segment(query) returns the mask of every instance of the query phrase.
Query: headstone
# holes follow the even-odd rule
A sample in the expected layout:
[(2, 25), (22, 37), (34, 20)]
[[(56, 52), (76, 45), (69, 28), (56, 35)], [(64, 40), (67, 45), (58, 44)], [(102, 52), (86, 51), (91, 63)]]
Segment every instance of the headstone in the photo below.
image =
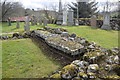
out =
[(79, 23), (78, 19), (75, 19), (75, 25), (79, 25)]
[(16, 28), (19, 29), (20, 27), (19, 21), (16, 21)]
[(62, 25), (63, 19), (62, 20), (63, 16), (62, 9), (62, 5), (61, 0), (59, 0), (59, 10), (57, 19), (57, 23), (55, 24), (60, 25)]
[(33, 15), (31, 19), (31, 24), (33, 25), (37, 25), (37, 20), (35, 16)]
[(29, 22), (29, 16), (26, 16), (26, 25), (24, 26), (24, 30), (28, 32), (30, 31)]
[(28, 26), (24, 25), (24, 31), (26, 31), (27, 27)]
[(32, 17), (31, 20), (31, 25), (34, 25), (34, 21)]
[(41, 24), (42, 26), (42, 20), (40, 19), (38, 21), (40, 26)]
[(67, 25), (67, 9), (65, 4), (63, 11), (63, 24), (61, 25)]
[(73, 17), (74, 13), (73, 15), (73, 10), (70, 8), (68, 12), (68, 25), (70, 26), (74, 25)]
[(94, 14), (91, 18), (91, 26), (96, 28), (96, 16)]
[(8, 26), (11, 26), (11, 21), (9, 17), (8, 20)]
[(104, 15), (103, 25), (102, 25), (101, 29), (107, 30), (111, 30), (110, 23), (110, 13), (108, 12), (107, 11)]
[(44, 27), (47, 26), (47, 19), (45, 18), (44, 17), (43, 24)]

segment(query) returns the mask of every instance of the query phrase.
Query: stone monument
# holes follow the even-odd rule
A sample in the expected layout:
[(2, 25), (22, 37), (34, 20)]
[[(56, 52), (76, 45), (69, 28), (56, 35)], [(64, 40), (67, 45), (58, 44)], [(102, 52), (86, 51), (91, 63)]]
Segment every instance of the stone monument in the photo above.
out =
[(29, 16), (26, 16), (25, 27), (24, 25), (24, 30), (28, 32), (30, 31), (29, 20)]
[(62, 25), (63, 19), (62, 20), (63, 16), (62, 9), (62, 5), (61, 0), (59, 0), (59, 10), (57, 19), (57, 23), (55, 24), (60, 25)]
[(73, 10), (70, 8), (68, 11), (68, 24), (69, 26), (73, 26), (74, 24), (74, 20), (73, 22), (74, 16), (73, 18), (74, 13), (73, 15)]
[(97, 19), (95, 15), (94, 14), (91, 18), (90, 22), (92, 23), (90, 23), (92, 27), (96, 28), (97, 27), (96, 24), (96, 19)]
[(63, 21), (62, 25), (67, 25), (67, 8), (65, 4), (63, 11)]
[(11, 26), (11, 21), (9, 17), (8, 20), (8, 26)]
[(44, 17), (43, 24), (44, 27), (47, 26), (47, 19), (45, 18)]
[(111, 30), (110, 23), (110, 13), (109, 12), (105, 12), (104, 15), (103, 25), (102, 25), (101, 29), (107, 30)]
[(42, 20), (40, 18), (38, 21), (39, 25), (42, 25)]
[(19, 21), (16, 21), (16, 29), (19, 29), (20, 27)]

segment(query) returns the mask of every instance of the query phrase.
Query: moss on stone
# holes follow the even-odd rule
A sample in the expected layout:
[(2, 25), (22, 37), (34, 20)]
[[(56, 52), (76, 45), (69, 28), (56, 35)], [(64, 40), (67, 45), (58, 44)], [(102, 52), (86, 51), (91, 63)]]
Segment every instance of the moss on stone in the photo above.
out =
[(64, 46), (64, 47), (69, 49), (72, 50), (80, 49), (81, 46), (83, 46), (79, 44), (79, 43), (68, 40), (66, 40), (62, 37), (50, 37), (46, 39), (48, 40), (46, 41), (49, 41), (55, 43), (57, 45), (59, 45)]
[(51, 75), (50, 78), (59, 78), (56, 80), (59, 80), (61, 77), (62, 76), (58, 73)]

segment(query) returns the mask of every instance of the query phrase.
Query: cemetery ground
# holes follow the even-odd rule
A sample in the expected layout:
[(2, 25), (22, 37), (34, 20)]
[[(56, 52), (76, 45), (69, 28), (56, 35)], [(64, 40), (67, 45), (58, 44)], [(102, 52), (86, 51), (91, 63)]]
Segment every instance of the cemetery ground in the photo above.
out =
[[(65, 26), (52, 24), (48, 24), (48, 27), (59, 28), (59, 27), (63, 27), (69, 31), (71, 33), (76, 33), (78, 37), (79, 36), (85, 38), (89, 41), (94, 42), (98, 43), (97, 44), (102, 46), (102, 47), (111, 49), (113, 47), (118, 47), (118, 33), (119, 31), (110, 30), (110, 31), (93, 28), (92, 28), (89, 26), (82, 26), (84, 25), (78, 26)], [(24, 22), (21, 22), (20, 24), (20, 28), (18, 29), (16, 29), (16, 23), (12, 23), (12, 26), (8, 27), (8, 24), (6, 23), (1, 24), (5, 27), (2, 27), (2, 33), (18, 32), (23, 32), (24, 30)], [(39, 29), (44, 27), (40, 25), (36, 25), (34, 26), (30, 26), (30, 30)], [(6, 34), (10, 36), (12, 35), (8, 34)], [(3, 36), (5, 36), (4, 34)]]
[(1, 73), (3, 73), (2, 77), (5, 78), (38, 78), (49, 77), (46, 75), (49, 75), (56, 70), (57, 70), (62, 66), (57, 62), (56, 62), (52, 59), (44, 54), (41, 49), (37, 47), (34, 43), (33, 44), (31, 39), (19, 39), (17, 40), (6, 40), (2, 42), (3, 46), (2, 44), (2, 63), (3, 67), (2, 68), (3, 72)]
[[(3, 77), (7, 78), (8, 77), (20, 78), (22, 77), (26, 78), (24, 77), (31, 78), (29, 77), (35, 78), (35, 77), (37, 78), (48, 77), (46, 76), (57, 70), (60, 68), (61, 68), (61, 64), (55, 61), (51, 58), (44, 54), (42, 50), (37, 46), (33, 43), (31, 39), (18, 39), (16, 40), (6, 40), (2, 41), (2, 55), (3, 73)], [(56, 28), (61, 27), (63, 27), (69, 31), (71, 33), (76, 33), (77, 35), (86, 39), (89, 41), (93, 41), (97, 43), (97, 44), (102, 46), (102, 47), (111, 49), (113, 47), (117, 47), (118, 45), (118, 31), (112, 31), (114, 30), (109, 31), (98, 29), (92, 28), (89, 26), (65, 26), (50, 24), (47, 25), (50, 27)], [(3, 23), (2, 32), (2, 33), (19, 32), (23, 32), (24, 28), (24, 24), (22, 21), (20, 24), (20, 28), (18, 29), (16, 29), (16, 23), (12, 23), (12, 27), (11, 25), (9, 28), (7, 23)], [(44, 27), (40, 25), (30, 26), (30, 28), (31, 30), (43, 28)], [(10, 33), (9, 36), (11, 36)], [(9, 65), (11, 66), (8, 66)]]

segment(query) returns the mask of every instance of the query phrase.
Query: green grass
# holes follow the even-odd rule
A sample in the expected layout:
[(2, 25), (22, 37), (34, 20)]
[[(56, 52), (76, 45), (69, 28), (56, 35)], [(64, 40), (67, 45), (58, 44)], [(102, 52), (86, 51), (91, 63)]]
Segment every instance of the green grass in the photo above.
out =
[[(113, 47), (118, 47), (118, 31), (112, 31), (114, 30), (109, 31), (98, 29), (91, 28), (90, 26), (65, 26), (52, 24), (48, 24), (48, 26), (55, 28), (62, 27), (66, 28), (70, 33), (75, 33), (79, 36), (83, 37), (90, 41), (96, 42), (97, 44), (102, 46), (102, 47), (111, 49)], [(3, 23), (2, 30), (3, 33), (8, 32), (6, 33), (11, 32), (17, 32), (22, 31), (20, 32), (24, 31), (24, 24), (23, 22), (19, 23), (21, 24), (21, 28), (19, 29), (14, 28), (16, 27), (16, 23), (12, 23), (12, 26), (10, 27), (6, 26), (9, 24), (7, 23)], [(39, 25), (40, 26), (30, 26), (31, 28), (31, 30), (39, 28), (43, 28), (43, 27)]]
[[(6, 33), (15, 32), (20, 32), (24, 31), (24, 24), (25, 26), (24, 22), (20, 22), (20, 28), (18, 29), (16, 29), (16, 23), (12, 23), (12, 26), (8, 26), (8, 23), (2, 23), (2, 33)], [(30, 30), (39, 29), (37, 28), (42, 28), (42, 26), (41, 25), (37, 26), (39, 25), (35, 26), (30, 26)]]
[(71, 33), (75, 33), (79, 36), (87, 39), (88, 41), (95, 42), (99, 45), (100, 45), (105, 48), (109, 48), (110, 49), (114, 47), (118, 47), (118, 43), (119, 45), (118, 40), (118, 31), (111, 30), (111, 31), (104, 30), (93, 28), (92, 28), (89, 26), (68, 26), (70, 27), (66, 26), (58, 26), (51, 24), (47, 25), (50, 26), (54, 28), (60, 27), (64, 27), (65, 28)]
[(44, 54), (32, 41), (31, 39), (20, 39), (18, 40), (6, 40), (2, 41), (2, 77), (5, 78), (40, 78), (47, 77), (49, 73), (50, 74), (55, 71), (62, 66), (58, 63), (54, 61), (49, 57), (45, 55)]

